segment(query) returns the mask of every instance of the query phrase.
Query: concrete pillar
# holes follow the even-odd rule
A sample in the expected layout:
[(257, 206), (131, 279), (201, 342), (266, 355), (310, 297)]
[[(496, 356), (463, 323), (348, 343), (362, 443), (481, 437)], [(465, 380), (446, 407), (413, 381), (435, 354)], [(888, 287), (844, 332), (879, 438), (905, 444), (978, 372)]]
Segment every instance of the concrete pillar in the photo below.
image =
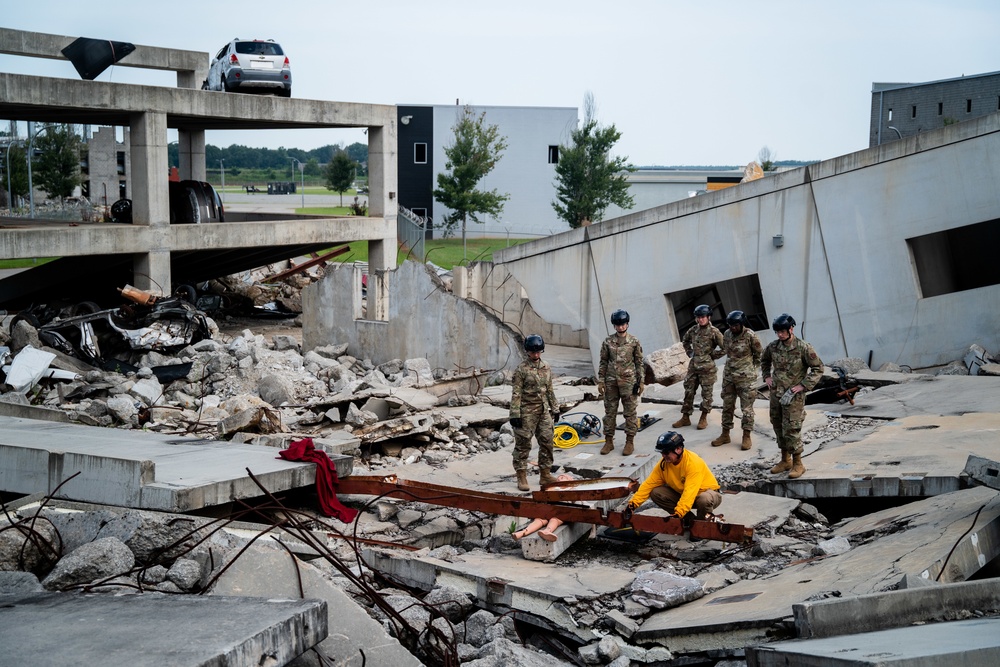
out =
[(204, 130), (190, 130), (178, 129), (179, 165), (179, 174), (182, 181), (187, 179), (201, 181), (206, 181), (206, 143)]
[[(369, 153), (368, 158), (369, 180), (369, 217), (382, 217), (395, 223), (398, 210), (395, 112), (383, 126), (372, 126), (368, 128)], [(388, 238), (369, 242), (368, 313), (368, 319), (386, 321), (389, 313), (387, 271), (396, 268), (396, 238)]]
[(130, 119), (130, 147), (132, 178), (133, 224), (149, 226), (150, 230), (150, 246), (147, 253), (135, 255), (133, 267), (135, 286), (153, 291), (158, 294), (169, 294), (171, 290), (169, 251), (165, 238), (169, 225), (169, 199), (167, 165), (167, 133), (166, 114), (146, 112), (132, 115)]

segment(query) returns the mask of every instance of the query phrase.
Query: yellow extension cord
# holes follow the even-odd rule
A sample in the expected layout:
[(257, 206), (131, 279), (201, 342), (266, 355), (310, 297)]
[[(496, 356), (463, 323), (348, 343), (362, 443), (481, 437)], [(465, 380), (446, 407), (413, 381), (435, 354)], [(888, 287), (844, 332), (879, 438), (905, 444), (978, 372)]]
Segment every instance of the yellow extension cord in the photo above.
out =
[(561, 449), (567, 449), (572, 448), (580, 444), (599, 444), (604, 442), (604, 439), (598, 440), (581, 442), (578, 434), (576, 430), (573, 426), (566, 424), (555, 425), (553, 442), (554, 446)]

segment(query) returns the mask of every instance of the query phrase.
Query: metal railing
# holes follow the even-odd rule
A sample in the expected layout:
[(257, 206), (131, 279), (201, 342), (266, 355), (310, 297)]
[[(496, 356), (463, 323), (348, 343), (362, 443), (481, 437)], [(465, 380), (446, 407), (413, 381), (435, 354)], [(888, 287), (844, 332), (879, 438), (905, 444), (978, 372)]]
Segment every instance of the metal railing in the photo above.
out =
[(426, 260), (425, 247), (425, 237), (429, 219), (418, 215), (403, 206), (399, 206), (397, 216), (397, 241), (409, 249), (410, 255), (422, 262)]

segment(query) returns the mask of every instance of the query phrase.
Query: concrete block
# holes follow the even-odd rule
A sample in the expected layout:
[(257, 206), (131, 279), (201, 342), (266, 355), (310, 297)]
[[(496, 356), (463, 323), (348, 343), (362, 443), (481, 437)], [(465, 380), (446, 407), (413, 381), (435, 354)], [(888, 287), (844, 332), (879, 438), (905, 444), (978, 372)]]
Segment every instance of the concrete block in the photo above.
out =
[(617, 633), (626, 638), (630, 638), (639, 628), (639, 624), (635, 621), (627, 616), (621, 611), (613, 609), (608, 612), (607, 617), (611, 622)]
[(963, 472), (977, 482), (994, 489), (1000, 490), (1000, 462), (990, 459), (974, 455), (969, 455)]
[(4, 597), (3, 664), (24, 665), (44, 663), (55, 665), (92, 664), (116, 664), (137, 667), (224, 665), (231, 667), (258, 667), (265, 664), (284, 665), (327, 636), (327, 603), (317, 600), (216, 597), (151, 593), (128, 595), (61, 593), (10, 595)]
[(1000, 662), (1000, 618), (980, 618), (980, 619), (930, 624), (818, 639), (785, 641), (746, 648), (747, 664), (751, 667), (784, 667), (788, 665), (807, 667), (855, 667), (892, 665), (900, 667), (934, 665), (961, 665), (965, 667), (992, 667)]
[(556, 528), (552, 533), (556, 536), (556, 541), (546, 541), (537, 532), (528, 536), (521, 540), (522, 555), (527, 559), (532, 560), (551, 562), (568, 549), (580, 539), (592, 533), (593, 525), (584, 523), (564, 523)]

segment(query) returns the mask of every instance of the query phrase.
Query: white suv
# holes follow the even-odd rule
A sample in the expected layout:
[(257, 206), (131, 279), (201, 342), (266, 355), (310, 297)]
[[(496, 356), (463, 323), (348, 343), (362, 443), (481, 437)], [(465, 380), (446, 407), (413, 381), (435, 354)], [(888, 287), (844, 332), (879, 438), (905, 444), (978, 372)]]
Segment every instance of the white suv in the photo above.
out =
[(237, 38), (225, 45), (212, 60), (207, 78), (202, 87), (206, 90), (223, 91), (247, 91), (273, 92), (285, 97), (291, 97), (291, 77), (289, 59), (285, 55), (280, 45), (272, 40), (241, 40)]

